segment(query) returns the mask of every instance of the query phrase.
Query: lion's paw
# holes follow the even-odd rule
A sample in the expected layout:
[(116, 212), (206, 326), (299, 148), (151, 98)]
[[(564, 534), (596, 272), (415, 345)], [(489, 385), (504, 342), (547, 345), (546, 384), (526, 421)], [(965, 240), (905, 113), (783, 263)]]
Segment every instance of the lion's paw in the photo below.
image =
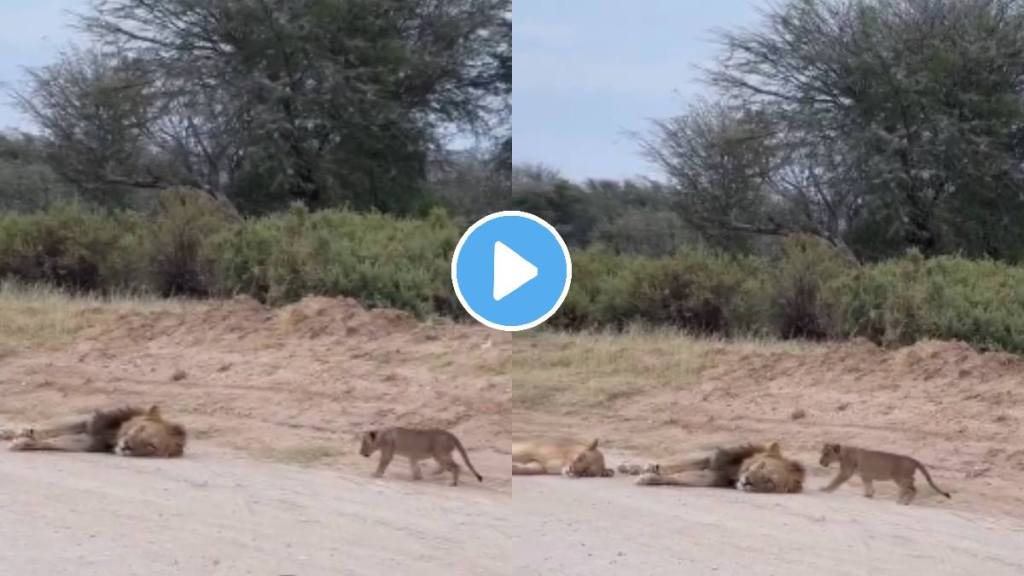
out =
[(623, 463), (617, 466), (617, 471), (620, 473), (630, 475), (638, 475), (641, 471), (640, 465)]
[(660, 471), (660, 466), (656, 463), (649, 463), (645, 465), (623, 463), (617, 467), (618, 472), (629, 475), (652, 474), (658, 474)]
[(25, 450), (31, 447), (34, 443), (34, 438), (28, 435), (23, 436), (19, 436), (13, 439), (9, 447), (10, 451), (18, 451)]
[(8, 429), (0, 430), (0, 440), (4, 441), (17, 439), (23, 437), (34, 437), (34, 429), (30, 428), (23, 428), (19, 429)]
[(636, 478), (635, 485), (656, 485), (660, 483), (660, 475), (653, 473), (645, 473)]

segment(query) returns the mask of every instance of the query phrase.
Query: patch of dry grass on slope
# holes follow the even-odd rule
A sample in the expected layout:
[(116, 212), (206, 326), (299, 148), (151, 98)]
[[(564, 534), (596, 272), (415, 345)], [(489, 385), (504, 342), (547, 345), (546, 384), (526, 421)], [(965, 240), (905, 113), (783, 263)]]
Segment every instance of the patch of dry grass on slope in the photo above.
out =
[[(517, 345), (511, 346), (496, 366), (497, 372), (512, 391), (512, 405), (523, 408), (542, 408), (546, 405), (591, 407), (653, 391), (686, 389), (697, 385), (715, 347), (721, 345), (721, 341), (697, 338), (678, 331), (634, 328), (621, 332), (593, 332), (571, 333), (544, 330), (515, 337)], [(801, 343), (748, 340), (731, 340), (730, 348), (798, 350)]]
[(0, 282), (0, 356), (23, 350), (45, 350), (56, 349), (69, 345), (80, 331), (94, 324), (98, 316), (172, 308), (182, 305), (176, 301), (136, 295), (116, 295), (108, 297), (85, 295), (73, 296), (55, 289), (43, 286), (26, 286), (8, 282)]

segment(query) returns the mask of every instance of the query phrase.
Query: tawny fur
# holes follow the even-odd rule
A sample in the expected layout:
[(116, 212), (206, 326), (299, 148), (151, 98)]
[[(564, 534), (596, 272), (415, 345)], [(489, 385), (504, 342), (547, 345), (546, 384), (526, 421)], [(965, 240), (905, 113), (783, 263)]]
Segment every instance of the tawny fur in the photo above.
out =
[[(716, 448), (711, 454), (692, 458), (670, 465), (649, 465), (643, 469), (644, 473), (637, 480), (638, 485), (656, 486), (661, 485), (691, 487), (709, 487), (734, 488), (749, 492), (782, 493), (797, 493), (802, 491), (806, 473), (804, 466), (798, 462), (784, 457), (778, 444), (772, 443), (767, 445), (748, 444)], [(639, 470), (631, 467), (630, 471)]]
[(435, 475), (448, 471), (452, 474), (451, 486), (457, 486), (461, 468), (452, 457), (452, 452), (457, 450), (466, 465), (480, 482), (484, 480), (472, 465), (461, 441), (453, 433), (439, 429), (417, 429), (394, 427), (364, 432), (361, 437), (360, 454), (367, 458), (379, 450), (381, 454), (374, 476), (379, 478), (383, 476), (394, 455), (398, 455), (408, 458), (413, 478), (417, 480), (422, 478), (419, 461), (433, 458), (439, 466), (434, 470)]
[(898, 501), (902, 504), (909, 505), (917, 493), (914, 483), (915, 471), (920, 470), (931, 487), (947, 498), (951, 498), (950, 494), (938, 488), (934, 483), (927, 469), (917, 460), (909, 456), (887, 452), (863, 449), (845, 445), (826, 443), (823, 447), (819, 463), (826, 468), (833, 462), (839, 462), (839, 470), (835, 478), (821, 490), (828, 492), (832, 492), (856, 474), (860, 476), (864, 487), (864, 496), (872, 499), (874, 495), (873, 481), (894, 481), (899, 487)]
[(512, 441), (512, 475), (554, 475), (559, 474), (572, 478), (599, 477), (609, 477), (614, 475), (614, 471), (606, 467), (603, 454), (598, 448), (598, 439), (588, 443), (566, 438), (523, 441)]
[(178, 457), (183, 455), (187, 439), (187, 432), (183, 426), (164, 420), (158, 406), (144, 408), (130, 406), (121, 408), (97, 411), (88, 417), (58, 426), (36, 429), (31, 428), (16, 432), (6, 431), (0, 434), (0, 438), (12, 440), (10, 449), (16, 451), (111, 452), (123, 456), (146, 457)]

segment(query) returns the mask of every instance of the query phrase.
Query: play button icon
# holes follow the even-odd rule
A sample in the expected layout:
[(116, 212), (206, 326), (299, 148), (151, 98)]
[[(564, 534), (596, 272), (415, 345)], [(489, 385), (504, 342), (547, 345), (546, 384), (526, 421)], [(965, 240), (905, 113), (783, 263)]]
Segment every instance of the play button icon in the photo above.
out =
[(498, 241), (494, 246), (493, 281), (493, 299), (498, 302), (538, 276), (538, 269), (502, 242)]
[(525, 212), (505, 211), (486, 216), (471, 226), (457, 244), (452, 262), (452, 281), (458, 299), (469, 314), (484, 325), (503, 331), (518, 331), (535, 327), (550, 318), (562, 304), (568, 292), (571, 279), (571, 261), (567, 247), (555, 229), (541, 218)]

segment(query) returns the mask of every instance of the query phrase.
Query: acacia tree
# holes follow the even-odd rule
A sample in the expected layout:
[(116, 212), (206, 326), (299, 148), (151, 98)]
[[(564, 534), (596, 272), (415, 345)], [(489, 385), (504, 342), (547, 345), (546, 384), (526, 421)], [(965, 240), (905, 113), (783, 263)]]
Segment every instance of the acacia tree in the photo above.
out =
[(162, 118), (157, 132), (195, 176), (208, 186), (220, 188), (249, 210), (274, 209), (289, 201), (300, 200), (314, 208), (341, 204), (392, 211), (410, 211), (420, 201), (427, 154), (446, 130), (480, 130), (501, 123), (510, 93), (510, 0), (190, 0), (100, 0), (81, 22), (103, 45), (119, 46), (139, 59), (152, 74), (161, 99)]
[(748, 247), (750, 236), (756, 234), (781, 235), (790, 231), (791, 224), (780, 219), (781, 197), (773, 186), (772, 176), (778, 157), (776, 128), (767, 116), (721, 104), (701, 103), (693, 106), (685, 115), (655, 122), (653, 136), (642, 142), (648, 158), (661, 168), (672, 184), (677, 196), (677, 208), (682, 217), (712, 245), (730, 249), (743, 249)]
[(54, 64), (29, 72), (29, 89), (14, 93), (16, 104), (35, 121), (45, 134), (44, 147), (51, 166), (64, 178), (75, 185), (80, 193), (91, 200), (107, 204), (121, 204), (130, 188), (155, 188), (162, 181), (156, 173), (153, 150), (147, 143), (147, 130), (154, 116), (155, 100), (148, 75), (138, 61), (121, 51), (73, 50), (63, 54)]
[[(724, 48), (722, 59), (706, 73), (721, 99), (742, 110), (738, 118), (768, 118), (773, 125), (770, 169), (751, 191), (759, 207), (776, 205), (779, 198), (787, 199), (773, 226), (762, 226), (768, 217), (758, 208), (742, 222), (749, 231), (771, 233), (787, 228), (815, 233), (837, 244), (849, 244), (860, 257), (876, 258), (916, 246), (927, 254), (954, 252), (1014, 259), (1024, 256), (1024, 232), (1012, 224), (1024, 215), (1021, 132), (1024, 121), (1024, 3), (1020, 0), (790, 0), (766, 11), (761, 27), (719, 35)], [(708, 189), (705, 195), (727, 205), (735, 189)], [(653, 139), (662, 160), (672, 160), (671, 147)], [(659, 125), (660, 136), (671, 135), (672, 122)], [(700, 137), (691, 146), (700, 148)]]

